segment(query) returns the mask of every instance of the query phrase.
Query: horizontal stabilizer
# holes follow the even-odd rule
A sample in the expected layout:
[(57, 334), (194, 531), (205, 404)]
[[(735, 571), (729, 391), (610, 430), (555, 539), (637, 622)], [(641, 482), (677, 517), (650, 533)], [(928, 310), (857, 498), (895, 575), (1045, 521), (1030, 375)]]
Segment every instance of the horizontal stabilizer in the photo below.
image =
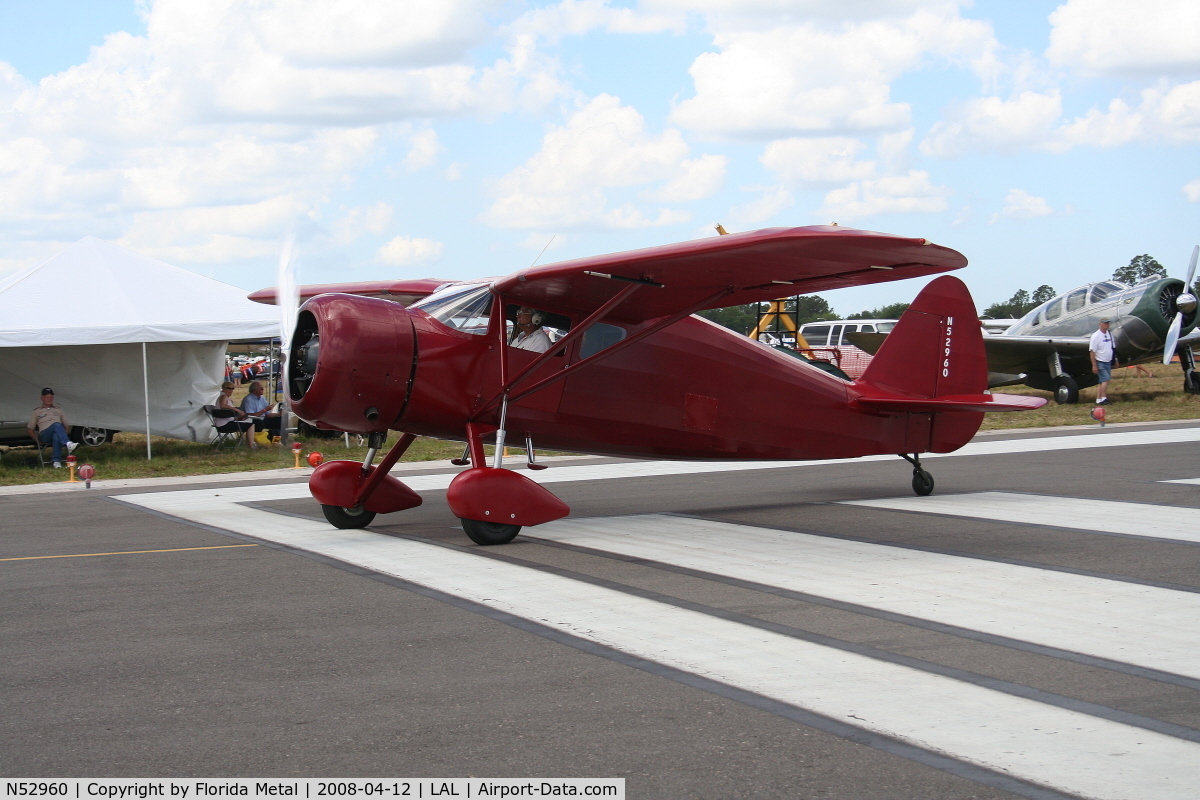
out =
[(991, 412), (1029, 410), (1038, 408), (1046, 403), (1046, 399), (1019, 395), (993, 394), (964, 394), (960, 395), (944, 395), (927, 399), (890, 396), (860, 397), (857, 402), (864, 407), (882, 411), (905, 412), (929, 412), (962, 411)]

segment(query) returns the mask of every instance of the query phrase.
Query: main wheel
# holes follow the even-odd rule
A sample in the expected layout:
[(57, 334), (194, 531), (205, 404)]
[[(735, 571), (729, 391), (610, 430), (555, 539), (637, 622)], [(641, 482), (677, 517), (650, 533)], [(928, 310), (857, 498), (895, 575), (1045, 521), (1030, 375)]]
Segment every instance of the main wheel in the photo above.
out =
[(1200, 394), (1200, 372), (1193, 372), (1189, 374), (1185, 374), (1183, 392), (1191, 394)]
[(505, 544), (513, 540), (521, 530), (521, 526), (508, 524), (466, 519), (461, 519), (463, 529), (471, 540), (480, 545), (494, 545)]
[(1054, 393), (1055, 401), (1059, 404), (1074, 404), (1078, 402), (1079, 398), (1079, 388), (1077, 382), (1071, 377), (1065, 375), (1055, 379), (1055, 386)]
[(338, 529), (356, 529), (363, 528), (370, 524), (376, 516), (375, 512), (366, 511), (360, 506), (353, 508), (348, 508), (332, 505), (322, 505), (321, 507), (326, 520)]
[(923, 469), (914, 471), (912, 481), (912, 487), (915, 493), (919, 496), (927, 496), (933, 492), (935, 483), (932, 475)]

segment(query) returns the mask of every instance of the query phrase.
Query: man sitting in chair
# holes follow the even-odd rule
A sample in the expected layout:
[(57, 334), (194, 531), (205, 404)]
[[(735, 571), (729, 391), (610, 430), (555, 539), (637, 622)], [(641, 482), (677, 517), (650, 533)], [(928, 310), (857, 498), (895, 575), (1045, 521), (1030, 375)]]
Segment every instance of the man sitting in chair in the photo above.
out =
[(279, 413), (269, 411), (271, 404), (264, 396), (264, 387), (260, 381), (254, 380), (249, 385), (249, 392), (241, 402), (241, 409), (254, 424), (255, 431), (267, 430), (271, 436), (279, 436), (281, 419)]
[(35, 409), (27, 425), (31, 437), (37, 442), (52, 445), (52, 460), (54, 468), (61, 468), (62, 450), (65, 445), (69, 454), (77, 447), (77, 443), (70, 441), (68, 437), (69, 426), (63, 411), (54, 404), (55, 397), (52, 389), (44, 388), (41, 392), (42, 405)]

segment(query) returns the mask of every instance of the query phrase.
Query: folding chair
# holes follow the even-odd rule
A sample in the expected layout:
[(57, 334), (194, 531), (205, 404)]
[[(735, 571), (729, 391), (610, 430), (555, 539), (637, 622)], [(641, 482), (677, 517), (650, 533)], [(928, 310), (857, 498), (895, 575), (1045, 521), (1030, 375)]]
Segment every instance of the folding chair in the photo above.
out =
[(216, 435), (212, 443), (213, 448), (220, 450), (227, 443), (231, 443), (235, 448), (244, 433), (245, 427), (237, 422), (235, 413), (227, 409), (218, 409), (213, 405), (209, 404), (202, 407), (208, 416), (213, 427)]
[(35, 431), (34, 436), (35, 447), (40, 467), (45, 468), (49, 466), (53, 463), (53, 444), (44, 442), (40, 438), (39, 433)]

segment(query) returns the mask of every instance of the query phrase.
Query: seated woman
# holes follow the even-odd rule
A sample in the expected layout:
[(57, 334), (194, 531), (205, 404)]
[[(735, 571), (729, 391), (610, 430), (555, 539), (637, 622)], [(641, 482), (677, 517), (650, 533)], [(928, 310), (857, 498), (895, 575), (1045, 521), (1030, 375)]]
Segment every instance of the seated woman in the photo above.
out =
[(256, 447), (252, 437), (254, 422), (248, 419), (246, 413), (232, 403), (231, 397), (234, 389), (234, 384), (230, 381), (226, 381), (221, 384), (221, 391), (215, 404), (216, 408), (213, 413), (214, 418), (230, 418), (228, 422), (216, 428), (224, 433), (235, 429), (243, 433), (246, 444), (248, 448)]

